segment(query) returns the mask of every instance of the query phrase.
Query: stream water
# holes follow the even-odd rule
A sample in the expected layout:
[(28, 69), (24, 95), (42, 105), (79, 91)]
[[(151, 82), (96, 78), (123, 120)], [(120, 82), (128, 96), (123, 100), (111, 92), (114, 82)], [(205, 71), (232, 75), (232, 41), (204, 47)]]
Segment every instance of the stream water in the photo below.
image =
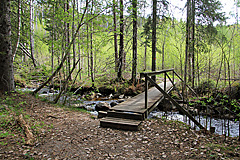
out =
[[(215, 127), (215, 133), (220, 135), (224, 134), (228, 135), (232, 137), (236, 137), (239, 136), (239, 122), (237, 121), (228, 120), (213, 118), (211, 118), (211, 127)], [(175, 120), (183, 122), (189, 125), (193, 128), (199, 129), (194, 123), (183, 115), (178, 113), (179, 112), (165, 112), (157, 110), (154, 110), (156, 111), (152, 111), (149, 115), (148, 118), (165, 118), (169, 120)], [(85, 106), (85, 110), (86, 108), (91, 114), (97, 116), (98, 114), (97, 110), (96, 112), (95, 110), (95, 106), (99, 103), (105, 102), (109, 104), (109, 105), (113, 102), (118, 104), (118, 100), (114, 100), (108, 99), (107, 98), (103, 100), (83, 101), (80, 103)], [(49, 89), (42, 89), (40, 92), (39, 96), (47, 98), (49, 101), (53, 101), (58, 92), (59, 91), (49, 91)], [(200, 123), (209, 130), (210, 128), (210, 117), (196, 116), (195, 119), (199, 120)], [(34, 91), (34, 89), (32, 88), (25, 88), (21, 89), (18, 89), (24, 92), (29, 91)], [(64, 97), (60, 97), (60, 101), (64, 101)], [(70, 102), (70, 104), (77, 104), (74, 102)], [(77, 100), (79, 101), (82, 99), (78, 98)]]
[[(229, 131), (229, 136), (234, 137), (240, 136), (239, 135), (239, 122), (237, 121), (228, 120), (213, 118), (211, 118), (211, 127), (215, 127), (215, 133), (221, 135), (225, 134), (228, 135), (228, 129)], [(149, 114), (148, 118), (165, 118), (169, 120), (175, 120), (183, 122), (189, 125), (193, 128), (196, 128), (196, 130), (199, 130), (199, 127), (195, 126), (195, 124), (185, 116), (180, 114), (177, 112), (166, 112), (168, 113), (161, 111), (154, 111)], [(196, 116), (194, 118), (199, 121), (201, 125), (205, 127), (207, 126), (207, 130), (210, 130), (210, 117)], [(229, 130), (228, 127), (228, 123), (229, 125)]]

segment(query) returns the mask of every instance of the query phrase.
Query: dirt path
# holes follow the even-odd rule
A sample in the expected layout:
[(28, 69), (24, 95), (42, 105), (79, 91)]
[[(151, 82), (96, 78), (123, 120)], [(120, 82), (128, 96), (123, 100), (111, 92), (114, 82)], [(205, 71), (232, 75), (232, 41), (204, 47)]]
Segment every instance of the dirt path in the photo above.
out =
[(140, 131), (134, 132), (109, 129), (99, 127), (99, 120), (86, 113), (70, 111), (66, 110), (41, 101), (29, 95), (19, 95), (16, 101), (27, 101), (27, 104), (24, 108), (24, 113), (30, 116), (29, 121), (33, 120), (40, 124), (44, 124), (38, 132), (33, 130), (34, 135), (37, 140), (33, 146), (27, 146), (20, 142), (24, 134), (22, 133), (12, 136), (0, 139), (0, 142), (9, 142), (5, 145), (0, 145), (0, 159), (45, 159), (49, 160), (66, 159), (139, 159), (211, 159), (239, 159), (240, 153), (240, 143), (234, 138), (227, 138), (224, 142), (224, 137), (197, 132), (188, 128), (189, 127), (179, 122), (160, 120), (147, 120), (142, 123)]

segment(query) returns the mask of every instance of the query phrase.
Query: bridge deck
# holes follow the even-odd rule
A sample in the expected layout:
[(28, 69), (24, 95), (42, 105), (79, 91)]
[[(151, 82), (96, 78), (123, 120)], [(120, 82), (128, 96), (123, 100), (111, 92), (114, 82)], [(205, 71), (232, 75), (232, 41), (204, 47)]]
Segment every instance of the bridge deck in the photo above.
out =
[[(163, 95), (159, 90), (154, 87), (148, 90), (148, 109), (145, 109), (145, 92), (142, 93), (134, 97), (129, 99), (124, 102), (117, 105), (112, 108), (111, 109), (111, 110), (124, 112), (128, 112), (139, 113), (143, 114), (146, 112), (155, 105), (158, 101), (160, 99), (164, 96)], [(171, 82), (167, 82), (166, 85), (166, 89), (167, 91), (171, 89), (173, 86)], [(164, 84), (163, 82), (158, 85), (162, 88), (164, 88)]]

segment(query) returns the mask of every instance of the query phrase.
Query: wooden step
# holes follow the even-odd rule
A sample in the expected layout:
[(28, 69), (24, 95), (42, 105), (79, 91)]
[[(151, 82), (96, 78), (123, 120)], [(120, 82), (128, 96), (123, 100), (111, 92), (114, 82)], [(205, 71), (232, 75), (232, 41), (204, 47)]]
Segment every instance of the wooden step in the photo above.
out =
[(144, 120), (144, 114), (137, 113), (131, 112), (123, 112), (117, 111), (111, 110), (113, 111), (108, 111), (107, 114), (108, 117), (122, 118), (126, 119), (139, 120)]
[(103, 127), (113, 128), (117, 129), (128, 130), (135, 131), (139, 130), (139, 125), (140, 127), (141, 121), (139, 120), (135, 120), (119, 118), (111, 117), (105, 117), (100, 120), (100, 126)]

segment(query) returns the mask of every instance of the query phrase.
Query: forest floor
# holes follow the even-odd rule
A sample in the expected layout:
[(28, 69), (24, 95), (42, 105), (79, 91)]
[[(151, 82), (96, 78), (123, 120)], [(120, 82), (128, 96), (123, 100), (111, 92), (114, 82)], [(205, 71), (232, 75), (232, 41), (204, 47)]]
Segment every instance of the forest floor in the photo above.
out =
[[(0, 128), (0, 159), (44, 159), (48, 160), (71, 159), (149, 159), (239, 159), (240, 155), (240, 142), (235, 138), (220, 136), (213, 134), (209, 134), (205, 132), (198, 132), (189, 128), (190, 127), (180, 122), (161, 119), (150, 119), (142, 122), (140, 131), (125, 131), (99, 127), (99, 119), (87, 113), (69, 109), (48, 103), (40, 100), (29, 94), (17, 93), (12, 93), (10, 96), (0, 95), (0, 119), (1, 123)], [(26, 129), (24, 130), (18, 119), (22, 113), (24, 119), (33, 135), (33, 141), (27, 145)]]

